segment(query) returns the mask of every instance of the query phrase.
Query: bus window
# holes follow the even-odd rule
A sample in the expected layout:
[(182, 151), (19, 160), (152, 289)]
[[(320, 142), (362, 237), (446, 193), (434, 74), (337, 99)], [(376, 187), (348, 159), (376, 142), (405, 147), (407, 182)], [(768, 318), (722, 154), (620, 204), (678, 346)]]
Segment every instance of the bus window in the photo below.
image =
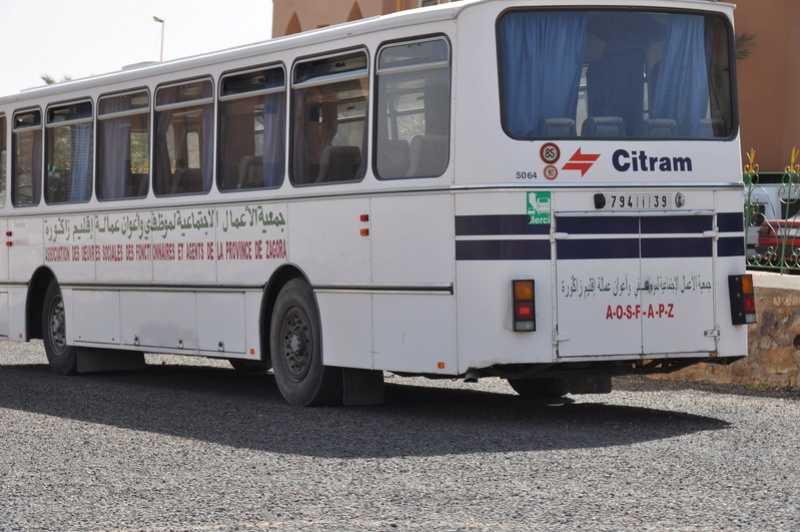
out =
[(368, 92), (368, 63), (366, 53), (359, 51), (347, 54), (313, 59), (297, 64), (294, 71), (293, 96), (293, 139), (291, 179), (295, 185), (331, 182), (345, 182), (360, 180), (365, 175), (367, 147), (366, 127)]
[(104, 96), (99, 99), (98, 106), (97, 157), (97, 197), (102, 200), (108, 200), (146, 197), (149, 186), (149, 155), (150, 121), (149, 109), (150, 99), (147, 91), (141, 90), (120, 94)]
[(158, 88), (156, 92), (154, 154), (154, 192), (158, 195), (190, 194), (208, 192), (212, 182), (213, 132), (213, 108), (212, 85), (210, 79), (169, 85)]
[(613, 138), (727, 138), (734, 134), (734, 120), (730, 56), (731, 31), (722, 17), (706, 13), (633, 12), (608, 9), (588, 11), (510, 11), (501, 17), (498, 26), (503, 125), (508, 135), (517, 139), (584, 137)]
[(219, 108), (218, 157), (218, 168), (217, 179), (219, 190), (226, 191), (280, 187), (282, 182), (285, 166), (285, 75), (282, 67), (273, 67), (229, 75), (222, 79)]
[(37, 109), (15, 113), (13, 120), (12, 143), (12, 202), (14, 206), (21, 207), (38, 205), (40, 200), (40, 194), (42, 174), (42, 132), (41, 111)]
[(6, 172), (7, 154), (6, 131), (6, 118), (4, 115), (0, 115), (0, 207), (5, 206), (6, 192)]
[(389, 45), (381, 49), (378, 56), (378, 79), (375, 169), (377, 177), (384, 179), (412, 177), (436, 177), (443, 174), (448, 165), (450, 136), (450, 71), (448, 42), (443, 39)]
[(92, 120), (92, 104), (89, 100), (76, 103), (48, 108), (45, 138), (45, 166), (46, 170), (44, 191), (45, 203), (50, 204), (84, 202), (89, 201), (91, 193), (93, 125)]

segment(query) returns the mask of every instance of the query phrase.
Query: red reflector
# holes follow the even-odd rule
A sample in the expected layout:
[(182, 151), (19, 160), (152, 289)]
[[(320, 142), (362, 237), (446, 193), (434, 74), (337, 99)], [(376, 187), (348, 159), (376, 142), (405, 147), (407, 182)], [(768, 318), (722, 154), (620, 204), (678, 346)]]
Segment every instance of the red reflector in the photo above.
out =
[(515, 305), (515, 312), (517, 320), (529, 320), (533, 318), (533, 308), (532, 303), (524, 302), (516, 302)]
[(361, 214), (363, 215), (360, 215), (360, 221), (363, 222), (368, 222), (369, 220), (369, 215), (365, 214)]

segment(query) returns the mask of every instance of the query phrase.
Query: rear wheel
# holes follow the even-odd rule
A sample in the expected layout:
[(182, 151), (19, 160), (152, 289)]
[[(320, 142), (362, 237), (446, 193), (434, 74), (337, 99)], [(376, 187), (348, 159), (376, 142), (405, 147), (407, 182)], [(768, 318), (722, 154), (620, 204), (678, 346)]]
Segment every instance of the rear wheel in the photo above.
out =
[(282, 288), (277, 298), (270, 329), (270, 348), (273, 371), (281, 394), (291, 404), (301, 406), (340, 404), (342, 400), (342, 368), (323, 366), (319, 314), (310, 286), (301, 279), (293, 279)]
[(532, 398), (557, 398), (562, 397), (569, 392), (569, 378), (559, 377), (561, 378), (536, 378), (514, 379), (507, 379), (510, 385), (520, 396)]
[(77, 347), (67, 345), (66, 338), (66, 319), (64, 303), (60, 289), (57, 282), (53, 280), (48, 287), (44, 300), (42, 320), (42, 332), (43, 342), (50, 367), (54, 372), (66, 375), (72, 375), (77, 373)]

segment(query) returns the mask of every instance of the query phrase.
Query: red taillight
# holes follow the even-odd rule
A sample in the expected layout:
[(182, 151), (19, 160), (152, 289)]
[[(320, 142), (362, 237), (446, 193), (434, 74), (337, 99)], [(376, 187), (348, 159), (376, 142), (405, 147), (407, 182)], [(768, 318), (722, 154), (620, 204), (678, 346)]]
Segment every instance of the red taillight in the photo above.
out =
[(513, 301), (514, 331), (535, 331), (535, 292), (533, 280), (512, 280), (513, 291)]
[(744, 275), (733, 275), (729, 276), (729, 289), (732, 323), (736, 325), (756, 323), (757, 319), (753, 282), (751, 274)]

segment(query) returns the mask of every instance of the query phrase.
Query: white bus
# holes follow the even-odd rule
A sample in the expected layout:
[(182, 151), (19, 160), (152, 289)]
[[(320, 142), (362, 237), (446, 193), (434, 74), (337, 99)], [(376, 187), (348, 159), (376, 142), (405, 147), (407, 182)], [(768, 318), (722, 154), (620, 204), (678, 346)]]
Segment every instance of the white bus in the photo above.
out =
[(665, 372), (703, 361), (726, 363), (746, 355), (746, 324), (755, 320), (751, 281), (746, 277), (731, 5), (713, 1), (625, 0), (586, 3), (574, 0), (475, 0), (403, 12), (228, 50), (25, 91), (0, 99), (3, 200), (0, 228), (7, 238), (0, 257), (0, 335), (14, 342), (42, 338), (51, 369), (62, 374), (137, 363), (148, 352), (227, 358), (238, 368), (272, 368), (280, 392), (292, 405), (382, 402), (384, 372), (446, 378), (504, 377), (521, 396), (608, 392), (612, 375)]

